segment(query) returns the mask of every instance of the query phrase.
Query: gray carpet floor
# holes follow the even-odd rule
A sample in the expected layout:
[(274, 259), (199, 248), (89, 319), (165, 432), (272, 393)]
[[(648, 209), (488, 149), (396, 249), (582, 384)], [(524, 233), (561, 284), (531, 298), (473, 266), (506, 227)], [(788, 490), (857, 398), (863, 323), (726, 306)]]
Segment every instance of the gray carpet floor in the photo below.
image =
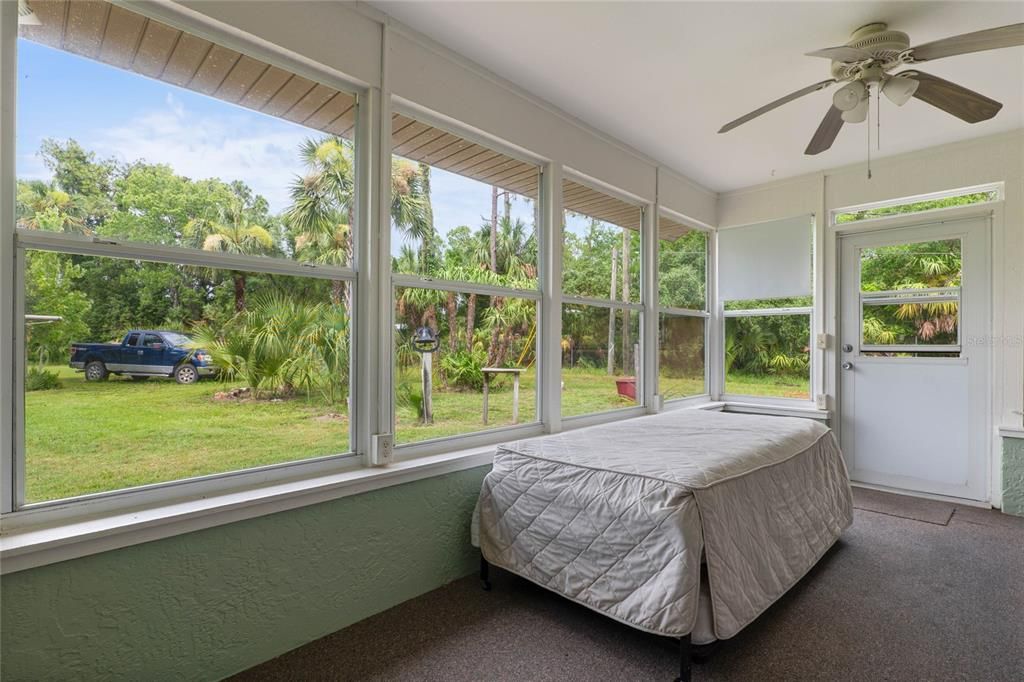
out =
[[(709, 663), (694, 668), (694, 680), (1024, 680), (1024, 520), (970, 507), (954, 507), (946, 525), (906, 518), (922, 515), (919, 500), (857, 490), (858, 507), (881, 507), (885, 512), (856, 509), (854, 526), (804, 579), (743, 632), (722, 644)], [(483, 593), (475, 577), (460, 580), (297, 649), (236, 676), (233, 680), (435, 680), (448, 682), (490, 680), (672, 680), (677, 670), (675, 642), (638, 632), (501, 571), (494, 571), (494, 591)]]

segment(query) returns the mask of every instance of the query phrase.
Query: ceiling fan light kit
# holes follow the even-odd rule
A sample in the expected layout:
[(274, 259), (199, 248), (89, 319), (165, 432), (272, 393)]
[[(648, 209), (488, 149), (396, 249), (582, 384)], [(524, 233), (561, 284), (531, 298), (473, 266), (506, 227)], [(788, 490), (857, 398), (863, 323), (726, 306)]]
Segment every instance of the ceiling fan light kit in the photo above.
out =
[(891, 77), (885, 80), (882, 86), (882, 92), (891, 102), (897, 106), (902, 106), (911, 99), (916, 92), (920, 85), (919, 81), (901, 74), (896, 76)]
[(893, 73), (895, 69), (956, 55), (1024, 45), (1024, 22), (955, 36), (912, 47), (907, 33), (888, 29), (887, 23), (870, 23), (857, 29), (845, 45), (821, 49), (806, 54), (831, 60), (831, 78), (786, 95), (723, 126), (718, 133), (727, 132), (786, 103), (838, 83), (846, 83), (834, 93), (832, 103), (804, 153), (814, 155), (829, 149), (845, 123), (860, 123), (866, 120), (870, 111), (871, 85), (875, 85), (875, 97), (882, 93), (895, 105), (902, 106), (913, 97), (971, 124), (988, 120), (997, 114), (1003, 104), (964, 87), (913, 68)]
[(854, 81), (839, 89), (833, 94), (833, 102), (834, 106), (844, 112), (850, 111), (856, 108), (867, 95), (867, 88), (862, 81)]

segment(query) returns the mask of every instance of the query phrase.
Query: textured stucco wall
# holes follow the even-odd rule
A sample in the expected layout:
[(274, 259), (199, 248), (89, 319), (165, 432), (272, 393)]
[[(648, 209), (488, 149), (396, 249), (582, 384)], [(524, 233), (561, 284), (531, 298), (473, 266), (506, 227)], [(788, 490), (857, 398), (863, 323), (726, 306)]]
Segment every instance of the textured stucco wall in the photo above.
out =
[(1003, 480), (1002, 509), (1005, 513), (1024, 516), (1024, 438), (1003, 438), (1003, 467), (1002, 476)]
[(8, 575), (0, 582), (0, 677), (6, 682), (21, 680), (121, 679), (134, 680), (215, 680), (248, 667), (470, 573), (475, 567), (475, 554), (468, 542), (471, 512), (487, 466), (379, 490), (324, 503)]

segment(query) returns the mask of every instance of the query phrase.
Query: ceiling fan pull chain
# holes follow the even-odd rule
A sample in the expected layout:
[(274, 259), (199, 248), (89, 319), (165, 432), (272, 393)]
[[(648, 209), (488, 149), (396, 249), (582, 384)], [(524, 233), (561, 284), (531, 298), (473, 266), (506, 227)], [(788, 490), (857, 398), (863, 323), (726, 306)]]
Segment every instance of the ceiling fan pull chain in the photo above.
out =
[[(867, 134), (867, 177), (870, 181), (872, 177), (871, 166), (871, 149), (870, 120), (866, 126)], [(871, 90), (869, 86), (867, 93), (869, 100), (868, 112), (870, 113), (870, 104)], [(876, 120), (877, 118), (877, 112), (876, 114)]]

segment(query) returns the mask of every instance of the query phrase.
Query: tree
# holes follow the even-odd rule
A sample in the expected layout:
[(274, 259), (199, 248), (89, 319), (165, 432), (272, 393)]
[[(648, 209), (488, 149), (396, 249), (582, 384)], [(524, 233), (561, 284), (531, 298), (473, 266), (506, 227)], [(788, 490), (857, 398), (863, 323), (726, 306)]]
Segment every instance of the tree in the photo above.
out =
[[(263, 227), (252, 222), (241, 197), (235, 197), (220, 213), (216, 219), (194, 219), (185, 226), (185, 233), (201, 240), (203, 250), (250, 255), (256, 255), (270, 250), (273, 246), (273, 240), (269, 232)], [(235, 311), (245, 310), (246, 274), (239, 271), (232, 271), (231, 275), (234, 283)]]
[(42, 364), (66, 359), (67, 348), (74, 341), (79, 340), (89, 332), (85, 319), (92, 303), (79, 288), (78, 283), (84, 273), (81, 267), (73, 263), (71, 257), (59, 253), (43, 251), (29, 251), (28, 255), (25, 282), (25, 311), (27, 315), (60, 316), (59, 321), (42, 324), (28, 323), (26, 349), (30, 360), (37, 360)]

